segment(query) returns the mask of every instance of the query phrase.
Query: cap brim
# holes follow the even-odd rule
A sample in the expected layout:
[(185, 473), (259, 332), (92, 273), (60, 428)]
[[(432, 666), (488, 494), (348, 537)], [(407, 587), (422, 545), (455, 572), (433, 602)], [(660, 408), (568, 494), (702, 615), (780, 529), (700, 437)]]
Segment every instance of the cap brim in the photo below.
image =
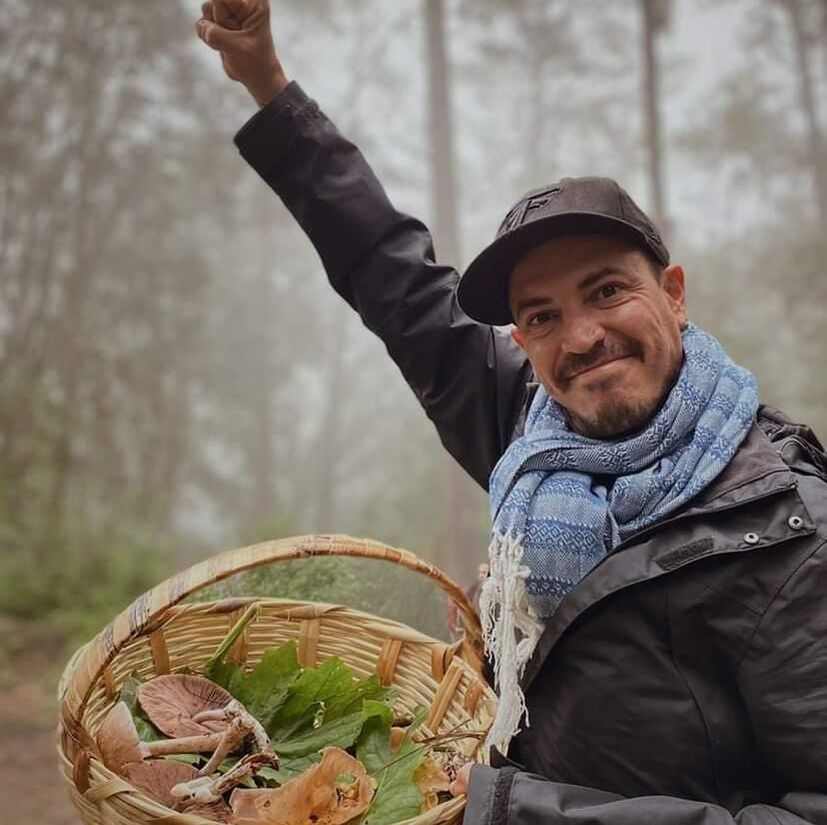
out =
[(568, 212), (538, 219), (512, 230), (489, 245), (471, 262), (460, 280), (458, 291), (459, 304), (465, 313), (477, 321), (495, 325), (505, 325), (513, 322), (508, 302), (509, 283), (512, 272), (519, 259), (531, 249), (543, 243), (566, 235), (609, 234), (624, 237), (635, 245), (648, 251), (660, 260), (661, 256), (643, 232), (635, 226), (621, 219), (590, 212)]

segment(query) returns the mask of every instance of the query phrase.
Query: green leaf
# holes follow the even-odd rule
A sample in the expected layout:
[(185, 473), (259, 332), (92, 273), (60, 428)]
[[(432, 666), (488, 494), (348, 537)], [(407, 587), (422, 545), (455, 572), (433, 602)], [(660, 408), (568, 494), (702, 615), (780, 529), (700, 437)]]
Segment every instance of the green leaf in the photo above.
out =
[(315, 729), (311, 729), (301, 735), (283, 740), (274, 742), (273, 747), (279, 757), (292, 758), (308, 755), (328, 746), (345, 749), (353, 745), (358, 738), (365, 723), (365, 715), (361, 710), (353, 714), (322, 725)]
[(411, 737), (425, 717), (421, 711), (415, 715), (415, 721), (407, 730), (398, 748), (392, 751), (390, 736), (391, 718), (378, 714), (370, 717), (366, 722), (356, 747), (356, 756), (365, 766), (367, 772), (378, 780), (378, 785), (363, 825), (388, 825), (419, 815), (424, 798), (414, 780), (414, 774), (424, 759), (426, 747), (412, 741)]
[(245, 612), (228, 632), (215, 651), (205, 664), (203, 672), (207, 678), (228, 690), (233, 677), (242, 669), (238, 664), (225, 662), (226, 655), (243, 631), (257, 615), (258, 609), (257, 602), (249, 605)]
[[(241, 757), (229, 758), (221, 762), (217, 769), (217, 772), (223, 775), (231, 769), (237, 764)], [(250, 788), (257, 788), (256, 784), (252, 776), (248, 776), (238, 784), (242, 786)]]
[(323, 725), (360, 711), (365, 699), (390, 701), (393, 692), (381, 687), (375, 676), (359, 681), (352, 670), (339, 659), (334, 657), (325, 661), (316, 668), (306, 668), (290, 686), (284, 703), (271, 718), (267, 727), (268, 733), (274, 741), (283, 741), (304, 733), (313, 727), (320, 717)]
[(280, 761), (279, 769), (266, 768), (261, 768), (258, 772), (258, 776), (270, 782), (281, 785), (303, 773), (321, 760), (321, 753), (317, 752), (292, 759), (287, 759)]
[(259, 774), (280, 784), (306, 770), (321, 759), (320, 749), (328, 747), (350, 748), (357, 742), (367, 722), (375, 718), (383, 719), (389, 725), (393, 717), (392, 710), (383, 702), (376, 700), (364, 700), (362, 709), (352, 714), (326, 723), (299, 736), (278, 742), (274, 742), (274, 749), (280, 760), (280, 767), (278, 771), (267, 769)]
[(203, 757), (198, 754), (173, 754), (160, 757), (169, 760), (182, 762), (188, 764), (195, 765), (203, 761)]
[(370, 699), (363, 700), (362, 709), (367, 719), (373, 716), (378, 716), (387, 722), (390, 727), (394, 719), (392, 707), (384, 700)]
[(301, 672), (297, 657), (297, 647), (293, 640), (279, 647), (266, 650), (259, 662), (248, 675), (240, 669), (231, 677), (228, 689), (231, 694), (245, 705), (248, 711), (260, 721), (265, 728), (269, 727), (272, 718), (285, 700), (291, 685), (295, 682)]
[(143, 713), (138, 700), (138, 689), (144, 680), (134, 671), (124, 682), (120, 691), (119, 700), (124, 702), (129, 709), (140, 740), (144, 742), (150, 742), (168, 738), (162, 732), (155, 727)]
[(226, 690), (232, 694), (231, 687), (232, 682), (239, 674), (243, 675), (243, 669), (238, 663), (221, 661), (211, 661), (205, 667), (203, 673), (205, 677)]
[(331, 721), (336, 718), (352, 713), (362, 708), (364, 703), (368, 701), (378, 701), (390, 705), (394, 696), (394, 691), (389, 688), (382, 688), (377, 675), (373, 675), (353, 684), (351, 695), (342, 694), (336, 701), (328, 701), (324, 716), (326, 722)]

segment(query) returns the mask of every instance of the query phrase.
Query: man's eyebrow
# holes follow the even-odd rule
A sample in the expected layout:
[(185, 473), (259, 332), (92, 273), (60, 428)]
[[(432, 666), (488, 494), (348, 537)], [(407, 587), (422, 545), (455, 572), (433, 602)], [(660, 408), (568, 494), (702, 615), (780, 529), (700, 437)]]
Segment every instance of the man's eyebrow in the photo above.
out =
[(585, 290), (603, 278), (609, 276), (615, 276), (619, 275), (624, 276), (628, 275), (628, 272), (620, 268), (612, 266), (606, 266), (590, 273), (583, 278), (578, 284), (578, 290)]
[[(605, 277), (621, 275), (626, 276), (628, 272), (620, 268), (612, 266), (606, 266), (587, 274), (577, 285), (578, 290), (584, 290), (588, 288)], [(515, 317), (518, 317), (522, 311), (539, 306), (545, 306), (554, 305), (554, 299), (547, 296), (537, 296), (523, 299), (517, 305), (515, 309)]]
[(517, 305), (515, 312), (515, 317), (518, 317), (523, 310), (539, 306), (544, 306), (553, 305), (554, 301), (551, 298), (540, 296), (522, 299)]

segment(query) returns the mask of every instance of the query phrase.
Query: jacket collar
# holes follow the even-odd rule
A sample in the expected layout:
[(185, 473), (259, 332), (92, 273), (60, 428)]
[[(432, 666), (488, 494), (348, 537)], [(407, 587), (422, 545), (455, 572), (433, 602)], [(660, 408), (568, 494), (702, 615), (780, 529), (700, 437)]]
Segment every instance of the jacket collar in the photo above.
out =
[[(606, 597), (634, 584), (657, 578), (706, 557), (724, 553), (747, 552), (815, 531), (815, 525), (795, 491), (796, 479), (762, 429), (755, 423), (735, 456), (710, 486), (669, 518), (627, 539), (611, 554), (602, 560), (563, 600), (549, 620), (523, 676), (523, 689), (527, 690), (543, 663), (562, 634), (580, 615)], [(739, 508), (743, 511), (736, 517), (716, 521), (714, 528), (700, 518)], [(788, 525), (788, 515), (798, 515), (803, 521), (796, 529)], [(784, 497), (784, 504), (765, 506), (764, 501)], [(669, 541), (664, 541), (664, 529), (669, 532)], [(749, 507), (753, 502), (762, 502), (759, 507)]]

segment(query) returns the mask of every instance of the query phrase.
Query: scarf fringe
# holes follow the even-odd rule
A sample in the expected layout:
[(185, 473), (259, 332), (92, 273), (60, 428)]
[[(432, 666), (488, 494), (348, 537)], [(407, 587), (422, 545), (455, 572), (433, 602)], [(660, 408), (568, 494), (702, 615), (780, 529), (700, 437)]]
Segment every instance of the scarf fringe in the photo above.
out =
[(511, 740), (520, 730), (520, 722), (524, 714), (526, 727), (529, 723), (524, 694), (520, 686), (520, 679), (541, 635), (544, 625), (531, 608), (526, 592), (525, 581), (532, 571), (523, 563), (522, 535), (495, 532), (489, 547), (490, 570), (480, 592), (480, 612), (487, 656), (493, 660), (495, 683), (499, 696), (498, 709), (485, 743), (487, 748), (494, 744), (504, 755)]

